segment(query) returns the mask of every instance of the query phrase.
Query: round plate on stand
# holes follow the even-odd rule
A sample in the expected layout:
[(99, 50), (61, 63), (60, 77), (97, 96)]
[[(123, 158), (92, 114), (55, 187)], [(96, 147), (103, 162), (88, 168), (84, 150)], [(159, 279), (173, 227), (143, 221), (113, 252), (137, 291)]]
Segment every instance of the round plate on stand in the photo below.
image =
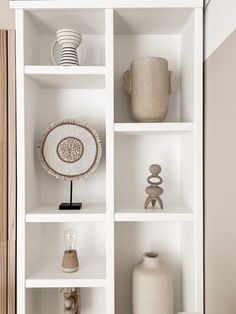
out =
[(101, 142), (97, 133), (93, 128), (77, 120), (63, 120), (51, 124), (44, 134), (40, 143), (40, 157), (42, 165), (47, 172), (58, 179), (71, 181), (82, 177), (86, 177), (95, 171), (100, 161), (102, 154)]

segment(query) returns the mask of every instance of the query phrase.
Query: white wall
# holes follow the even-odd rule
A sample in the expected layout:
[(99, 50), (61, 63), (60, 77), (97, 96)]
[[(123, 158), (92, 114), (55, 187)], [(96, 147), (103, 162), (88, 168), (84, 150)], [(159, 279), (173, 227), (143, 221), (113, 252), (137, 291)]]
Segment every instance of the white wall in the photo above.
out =
[(236, 26), (236, 0), (211, 0), (207, 6), (205, 13), (205, 58), (206, 60), (228, 36), (235, 30)]
[(235, 314), (236, 304), (235, 292), (236, 288), (236, 261), (236, 230), (235, 226), (236, 216), (235, 206), (236, 202), (235, 186), (236, 168), (235, 162), (236, 156), (236, 151), (233, 137), (236, 132), (235, 120), (236, 112), (236, 94), (235, 83), (236, 61), (236, 0), (211, 0), (206, 7), (205, 18), (205, 92), (204, 111), (205, 129), (204, 133), (205, 145), (205, 239), (205, 314)]
[(9, 9), (9, 0), (0, 0), (0, 29), (13, 29), (15, 28), (14, 19), (14, 11)]

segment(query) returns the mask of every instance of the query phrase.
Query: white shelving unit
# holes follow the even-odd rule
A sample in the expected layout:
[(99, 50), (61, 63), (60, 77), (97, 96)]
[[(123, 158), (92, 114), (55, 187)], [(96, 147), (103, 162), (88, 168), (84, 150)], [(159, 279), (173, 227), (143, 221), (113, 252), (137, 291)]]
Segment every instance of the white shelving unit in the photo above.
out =
[[(174, 281), (175, 313), (185, 311), (204, 313), (203, 302), (203, 246), (202, 153), (202, 45), (203, 39), (202, 0), (147, 0), (47, 1), (11, 1), (11, 7), (16, 10), (17, 52), (17, 214), (18, 249), (17, 257), (18, 289), (17, 306), (19, 314), (63, 314), (62, 299), (58, 287), (82, 287), (82, 314), (131, 314), (131, 288), (132, 268), (141, 258), (144, 252), (152, 250), (157, 251), (172, 269)], [(98, 132), (103, 144), (103, 158), (96, 172), (85, 180), (74, 182), (75, 200), (84, 202), (82, 210), (77, 212), (73, 211), (59, 212), (58, 205), (68, 197), (68, 184), (51, 178), (41, 167), (37, 150), (40, 137), (51, 122), (68, 118), (74, 118), (92, 125)], [(135, 59), (150, 55), (163, 57), (169, 60), (169, 69), (176, 72), (178, 80), (175, 92), (170, 96), (169, 111), (166, 121), (162, 123), (138, 123), (132, 120), (130, 109), (130, 100), (123, 88), (122, 75), (129, 67), (131, 62)], [(81, 30), (87, 49), (87, 59), (84, 67), (66, 67), (52, 66), (50, 59), (50, 46), (55, 37), (56, 30), (65, 27)], [(146, 179), (149, 174), (148, 168), (153, 162), (162, 165), (164, 210), (144, 210)], [(78, 272), (70, 274), (63, 273), (60, 268), (64, 247), (63, 232), (71, 226), (79, 232), (79, 245), (78, 249), (80, 268)]]

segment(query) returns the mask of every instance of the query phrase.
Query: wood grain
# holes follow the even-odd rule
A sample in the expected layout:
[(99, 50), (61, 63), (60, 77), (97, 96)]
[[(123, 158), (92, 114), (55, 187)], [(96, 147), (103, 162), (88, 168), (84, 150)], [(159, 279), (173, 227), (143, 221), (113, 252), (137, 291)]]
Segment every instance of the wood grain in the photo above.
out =
[(7, 241), (0, 241), (0, 313), (2, 314), (6, 314), (7, 312)]
[(16, 252), (16, 242), (15, 244), (16, 236), (16, 102), (15, 73), (15, 31), (8, 31), (8, 253), (7, 251), (8, 257), (7, 292), (7, 314), (15, 314), (16, 312)]
[(7, 31), (0, 30), (0, 35), (0, 241), (7, 241)]
[(8, 31), (8, 240), (12, 241), (16, 239), (16, 114), (15, 101), (16, 97), (15, 90), (15, 31)]
[(7, 313), (10, 314), (15, 314), (16, 312), (16, 270), (15, 272), (16, 266), (16, 241), (14, 240), (12, 241), (8, 241), (8, 245), (7, 258), (8, 258), (7, 265), (8, 269), (7, 278)]
[(7, 314), (7, 31), (0, 31), (0, 314)]

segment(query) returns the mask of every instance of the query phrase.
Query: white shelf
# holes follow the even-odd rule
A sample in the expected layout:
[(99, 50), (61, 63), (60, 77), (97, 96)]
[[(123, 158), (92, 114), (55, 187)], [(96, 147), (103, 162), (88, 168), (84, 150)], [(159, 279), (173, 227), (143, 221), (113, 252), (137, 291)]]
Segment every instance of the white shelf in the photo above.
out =
[(194, 221), (194, 213), (190, 211), (179, 206), (174, 206), (176, 207), (160, 210), (162, 209), (151, 209), (149, 208), (146, 210), (143, 208), (118, 209), (115, 214), (115, 221), (120, 222), (131, 221), (148, 222), (146, 221), (168, 222), (179, 222)]
[(101, 88), (105, 88), (105, 82), (106, 66), (67, 66), (33, 66), (27, 65), (29, 66), (25, 66), (25, 74), (33, 79), (40, 87), (45, 88), (78, 88), (82, 89), (93, 88), (99, 89)]
[(142, 0), (135, 1), (117, 0), (103, 0), (99, 1), (95, 0), (90, 1), (82, 0), (75, 1), (73, 0), (67, 1), (63, 0), (57, 1), (53, 0), (45, 1), (16, 1), (10, 0), (10, 7), (13, 9), (21, 8), (30, 9), (48, 9), (53, 8), (57, 9), (90, 8), (140, 8), (138, 7), (147, 8), (192, 8), (196, 7), (203, 8), (203, 0), (146, 0), (145, 2)]
[(148, 135), (157, 134), (161, 132), (190, 132), (194, 130), (194, 123), (189, 122), (169, 123), (161, 122), (163, 123), (115, 123), (115, 127), (114, 128), (116, 133), (123, 133), (133, 135)]
[(54, 205), (50, 205), (38, 207), (35, 209), (26, 211), (26, 223), (57, 222), (104, 222), (106, 218), (106, 205), (98, 203), (91, 203), (89, 204), (83, 204), (82, 209), (80, 210), (76, 210), (66, 211), (60, 210)]
[(82, 75), (105, 75), (106, 71), (106, 67), (104, 66), (42, 66), (44, 65), (34, 66), (29, 65), (25, 66), (25, 74), (30, 75)]
[(30, 276), (27, 277), (26, 282), (26, 288), (48, 288), (71, 287), (106, 287), (106, 270), (105, 257), (79, 257), (80, 266), (78, 271), (73, 273), (66, 273), (61, 270), (60, 267), (62, 260), (62, 256), (61, 258), (51, 259), (46, 257), (40, 260), (40, 265), (35, 265), (35, 268), (31, 271)]

